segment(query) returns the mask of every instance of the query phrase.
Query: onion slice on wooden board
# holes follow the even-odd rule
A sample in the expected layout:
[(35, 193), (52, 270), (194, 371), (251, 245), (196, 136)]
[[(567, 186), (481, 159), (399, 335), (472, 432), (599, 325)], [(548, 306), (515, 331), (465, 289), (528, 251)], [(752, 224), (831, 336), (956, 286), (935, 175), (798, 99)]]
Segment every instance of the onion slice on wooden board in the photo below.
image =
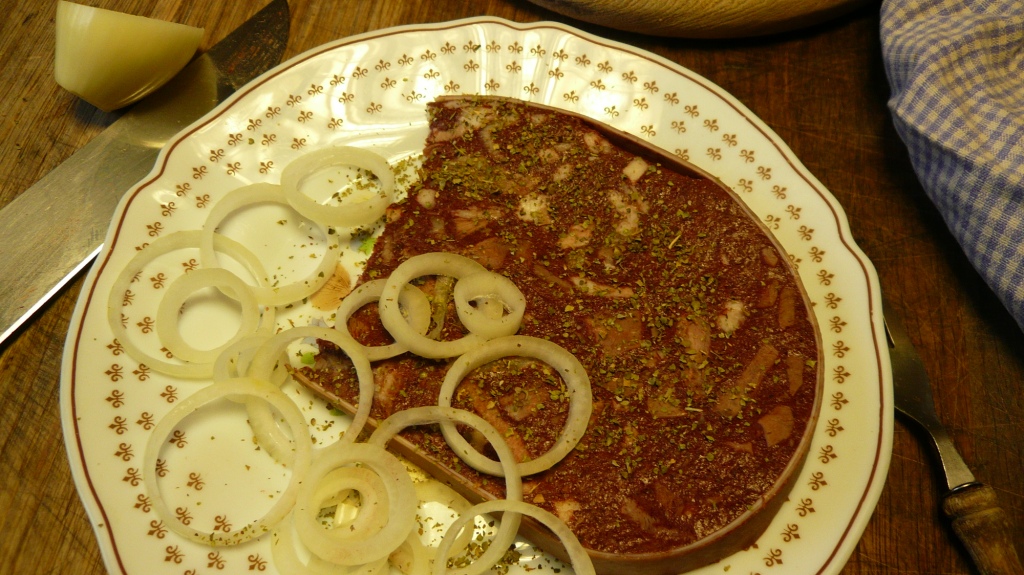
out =
[(201, 28), (77, 4), (60, 0), (56, 12), (55, 79), (59, 85), (100, 109), (109, 112), (133, 103), (157, 89), (177, 74), (195, 54), (205, 31)]

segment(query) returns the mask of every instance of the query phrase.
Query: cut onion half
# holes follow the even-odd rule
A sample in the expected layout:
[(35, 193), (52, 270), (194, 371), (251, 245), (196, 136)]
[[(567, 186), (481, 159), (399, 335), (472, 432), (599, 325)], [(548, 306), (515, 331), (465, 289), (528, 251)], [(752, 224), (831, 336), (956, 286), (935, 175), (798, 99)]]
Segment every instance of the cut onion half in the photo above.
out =
[[(371, 225), (379, 219), (394, 200), (395, 178), (390, 166), (385, 158), (367, 149), (347, 146), (337, 146), (316, 150), (300, 156), (285, 167), (281, 176), (281, 184), (285, 191), (285, 196), (294, 209), (307, 218), (325, 225), (342, 228), (357, 228)], [(362, 169), (375, 175), (380, 183), (380, 190), (366, 198), (349, 202), (340, 197), (340, 203), (334, 204), (321, 203), (304, 191), (308, 181), (319, 172), (338, 166), (350, 166)]]
[(59, 85), (100, 109), (109, 112), (133, 103), (157, 89), (177, 74), (195, 54), (205, 31), (201, 28), (77, 4), (60, 0), (56, 8), (55, 80)]
[[(548, 469), (567, 455), (576, 446), (586, 431), (592, 411), (592, 392), (589, 378), (584, 367), (575, 356), (557, 344), (540, 338), (525, 336), (508, 336), (491, 340), (457, 358), (449, 368), (440, 390), (438, 406), (450, 407), (455, 390), (464, 377), (473, 370), (487, 363), (505, 357), (523, 357), (537, 359), (555, 368), (565, 383), (569, 399), (569, 408), (566, 422), (553, 446), (546, 452), (537, 458), (518, 464), (518, 473), (524, 476), (535, 474)], [(450, 422), (441, 422), (441, 431), (447, 441), (466, 463), (478, 471), (492, 475), (500, 475), (503, 471), (503, 466), (473, 448)]]

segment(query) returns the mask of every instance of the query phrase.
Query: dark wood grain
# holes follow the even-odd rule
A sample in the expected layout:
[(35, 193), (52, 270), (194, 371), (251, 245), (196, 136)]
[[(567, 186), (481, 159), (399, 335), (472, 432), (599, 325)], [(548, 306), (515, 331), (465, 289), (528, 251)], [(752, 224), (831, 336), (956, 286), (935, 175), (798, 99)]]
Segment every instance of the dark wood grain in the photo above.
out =
[[(655, 52), (691, 69), (727, 89), (775, 130), (810, 170), (837, 197), (849, 215), (854, 238), (876, 266), (885, 292), (904, 321), (932, 377), (938, 412), (977, 478), (993, 488), (1012, 528), (1012, 543), (1024, 549), (1024, 335), (972, 268), (917, 181), (886, 109), (888, 90), (881, 59), (876, 4), (834, 22), (777, 37), (731, 41), (700, 41), (650, 38), (573, 22), (579, 28)], [(0, 560), (0, 573), (100, 574), (105, 571), (91, 527), (74, 487), (64, 450), (58, 400), (60, 361), (66, 332), (81, 280), (70, 286), (0, 348)], [(116, 118), (82, 103), (55, 85), (52, 79), (54, 2), (0, 0), (0, 209)], [(898, 420), (889, 477), (877, 509), (845, 569), (846, 574), (922, 573), (940, 574), (976, 572), (938, 505), (943, 491), (922, 437)], [(438, 21), (488, 14), (518, 21), (568, 20), (524, 1), (478, 0), (387, 0), (322, 2), (293, 0), (288, 57), (337, 38), (394, 25)], [(88, 0), (104, 7), (206, 27), (206, 48), (258, 9), (263, 3), (202, 0)]]

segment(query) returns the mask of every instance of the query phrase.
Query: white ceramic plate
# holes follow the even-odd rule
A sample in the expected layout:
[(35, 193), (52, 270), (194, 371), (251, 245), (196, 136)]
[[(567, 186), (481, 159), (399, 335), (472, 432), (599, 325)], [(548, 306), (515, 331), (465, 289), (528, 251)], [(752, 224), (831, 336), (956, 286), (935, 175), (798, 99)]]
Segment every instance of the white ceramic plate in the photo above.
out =
[[(126, 574), (275, 572), (267, 536), (236, 548), (206, 548), (177, 537), (155, 514), (141, 481), (143, 452), (154, 422), (203, 383), (168, 378), (127, 356), (106, 321), (107, 300), (115, 277), (139, 248), (174, 231), (198, 229), (213, 205), (228, 191), (250, 182), (278, 182), (282, 167), (299, 154), (334, 143), (371, 147), (392, 160), (418, 155), (427, 131), (426, 102), (445, 93), (475, 93), (511, 96), (577, 111), (646, 139), (706, 169), (730, 185), (776, 235), (792, 257), (812, 300), (824, 341), (825, 385), (823, 410), (807, 464), (788, 501), (755, 546), (698, 571), (702, 573), (838, 573), (853, 550), (877, 501), (888, 468), (892, 430), (891, 379), (882, 328), (878, 282), (873, 268), (852, 239), (844, 213), (830, 193), (810, 175), (778, 137), (739, 102), (703, 78), (658, 56), (553, 23), (520, 24), (486, 18), (395, 28), (344, 39), (304, 53), (265, 74), (174, 139), (161, 154), (153, 172), (124, 198), (112, 223), (104, 249), (90, 273), (74, 314), (64, 357), (61, 402), (67, 448), (78, 489), (92, 520), (109, 572)], [(282, 471), (253, 446), (243, 414), (229, 413), (197, 420), (177, 443), (163, 489), (185, 518), (226, 533), (249, 521), (283, 485)], [(197, 261), (198, 255), (185, 253), (141, 273), (133, 284), (127, 333), (158, 354), (151, 322), (162, 287)], [(263, 241), (262, 256), (302, 273), (301, 260), (319, 248), (291, 230), (266, 239), (268, 227), (250, 224), (235, 226), (246, 241)], [(217, 343), (234, 329), (232, 311), (197, 303), (201, 312), (182, 317), (183, 328)], [(290, 391), (313, 424), (314, 442), (332, 442), (342, 425), (316, 401), (294, 387)], [(307, 323), (322, 313), (307, 305), (279, 311), (279, 322)], [(344, 261), (356, 273), (360, 252), (349, 248)]]

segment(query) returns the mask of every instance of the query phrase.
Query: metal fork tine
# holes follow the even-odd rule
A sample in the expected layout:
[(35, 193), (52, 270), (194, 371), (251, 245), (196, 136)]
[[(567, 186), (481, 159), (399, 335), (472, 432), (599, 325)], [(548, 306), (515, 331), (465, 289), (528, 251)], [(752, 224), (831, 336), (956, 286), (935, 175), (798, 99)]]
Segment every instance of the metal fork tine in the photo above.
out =
[[(940, 424), (934, 411), (934, 404), (926, 370), (912, 343), (904, 325), (897, 315), (892, 313), (888, 301), (883, 299), (883, 319), (889, 347), (894, 380), (901, 384), (894, 384), (895, 405), (898, 410), (929, 428)], [(910, 381), (923, 381), (925, 384), (907, 385)], [(908, 413), (907, 406), (913, 406)]]

